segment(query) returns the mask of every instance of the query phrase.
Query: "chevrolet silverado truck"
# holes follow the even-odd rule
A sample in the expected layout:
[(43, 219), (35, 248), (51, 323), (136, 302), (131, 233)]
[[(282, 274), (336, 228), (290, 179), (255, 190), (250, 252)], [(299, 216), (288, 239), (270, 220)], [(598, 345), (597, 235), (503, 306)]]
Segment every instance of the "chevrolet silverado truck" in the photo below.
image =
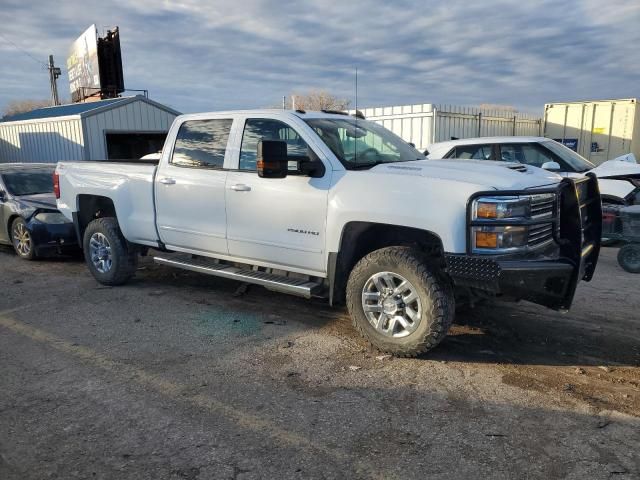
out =
[(592, 278), (600, 250), (601, 202), (596, 178), (563, 178), (539, 168), (504, 162), (431, 160), (385, 128), (359, 117), (333, 112), (277, 111), (268, 110), (193, 114), (177, 117), (170, 130), (158, 161), (106, 162), (59, 162), (54, 178), (58, 209), (74, 223), (90, 272), (103, 285), (122, 285), (135, 274), (138, 257), (153, 249), (155, 263), (235, 280), (309, 298), (324, 297), (332, 304), (346, 303), (355, 328), (378, 349), (400, 356), (413, 356), (434, 348), (446, 335), (454, 317), (456, 303), (496, 297), (507, 300), (527, 300), (559, 311), (570, 308), (578, 282)]

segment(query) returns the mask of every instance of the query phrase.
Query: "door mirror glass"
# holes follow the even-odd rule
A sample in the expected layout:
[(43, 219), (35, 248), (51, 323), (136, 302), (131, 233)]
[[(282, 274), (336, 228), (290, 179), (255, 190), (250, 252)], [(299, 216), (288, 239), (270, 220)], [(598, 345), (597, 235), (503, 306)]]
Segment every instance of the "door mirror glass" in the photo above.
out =
[(256, 164), (258, 175), (264, 178), (286, 178), (288, 171), (287, 142), (278, 140), (259, 140), (257, 148), (257, 159)]
[(544, 163), (543, 163), (541, 167), (542, 168), (551, 171), (560, 171), (561, 167), (560, 166), (557, 162), (552, 161), (548, 161)]

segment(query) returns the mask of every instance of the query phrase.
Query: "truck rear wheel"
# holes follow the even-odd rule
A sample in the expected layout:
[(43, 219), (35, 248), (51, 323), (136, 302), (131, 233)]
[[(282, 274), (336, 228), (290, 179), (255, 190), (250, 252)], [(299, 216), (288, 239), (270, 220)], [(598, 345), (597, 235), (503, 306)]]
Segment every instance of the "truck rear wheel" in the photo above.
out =
[(348, 307), (354, 326), (374, 347), (397, 356), (412, 357), (430, 350), (445, 338), (454, 318), (455, 304), (453, 293), (450, 283), (433, 268), (429, 266), (421, 252), (409, 247), (387, 247), (368, 254), (356, 264), (349, 277), (346, 294)]
[(106, 217), (94, 220), (88, 225), (84, 233), (83, 242), (83, 248), (87, 264), (93, 276), (102, 284), (112, 286), (124, 284), (133, 276), (136, 270), (138, 258), (138, 252), (127, 243), (120, 230), (116, 218)]

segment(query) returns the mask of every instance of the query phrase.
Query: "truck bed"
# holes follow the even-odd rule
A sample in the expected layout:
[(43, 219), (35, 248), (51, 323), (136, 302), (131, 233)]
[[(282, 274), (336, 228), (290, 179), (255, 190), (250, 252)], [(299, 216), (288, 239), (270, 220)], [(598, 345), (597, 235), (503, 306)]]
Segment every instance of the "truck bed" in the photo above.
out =
[(118, 162), (110, 161), (91, 161), (59, 162), (56, 170), (59, 175), (61, 196), (58, 202), (58, 207), (69, 219), (84, 196), (103, 196), (112, 200), (120, 218), (120, 223), (124, 236), (132, 242), (156, 246), (158, 240), (154, 216), (154, 179), (158, 161), (135, 160)]

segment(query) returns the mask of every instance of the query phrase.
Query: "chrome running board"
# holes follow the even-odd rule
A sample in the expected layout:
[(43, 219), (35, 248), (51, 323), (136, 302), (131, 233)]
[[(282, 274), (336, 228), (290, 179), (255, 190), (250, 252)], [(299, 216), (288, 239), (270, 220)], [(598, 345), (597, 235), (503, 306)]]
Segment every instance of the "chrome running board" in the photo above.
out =
[(154, 257), (154, 262), (158, 264), (229, 279), (263, 286), (272, 290), (308, 298), (313, 297), (320, 288), (321, 284), (309, 280), (278, 275), (257, 270), (244, 269), (222, 263), (217, 260), (205, 257), (198, 257), (194, 258), (190, 255), (177, 255), (170, 258)]

